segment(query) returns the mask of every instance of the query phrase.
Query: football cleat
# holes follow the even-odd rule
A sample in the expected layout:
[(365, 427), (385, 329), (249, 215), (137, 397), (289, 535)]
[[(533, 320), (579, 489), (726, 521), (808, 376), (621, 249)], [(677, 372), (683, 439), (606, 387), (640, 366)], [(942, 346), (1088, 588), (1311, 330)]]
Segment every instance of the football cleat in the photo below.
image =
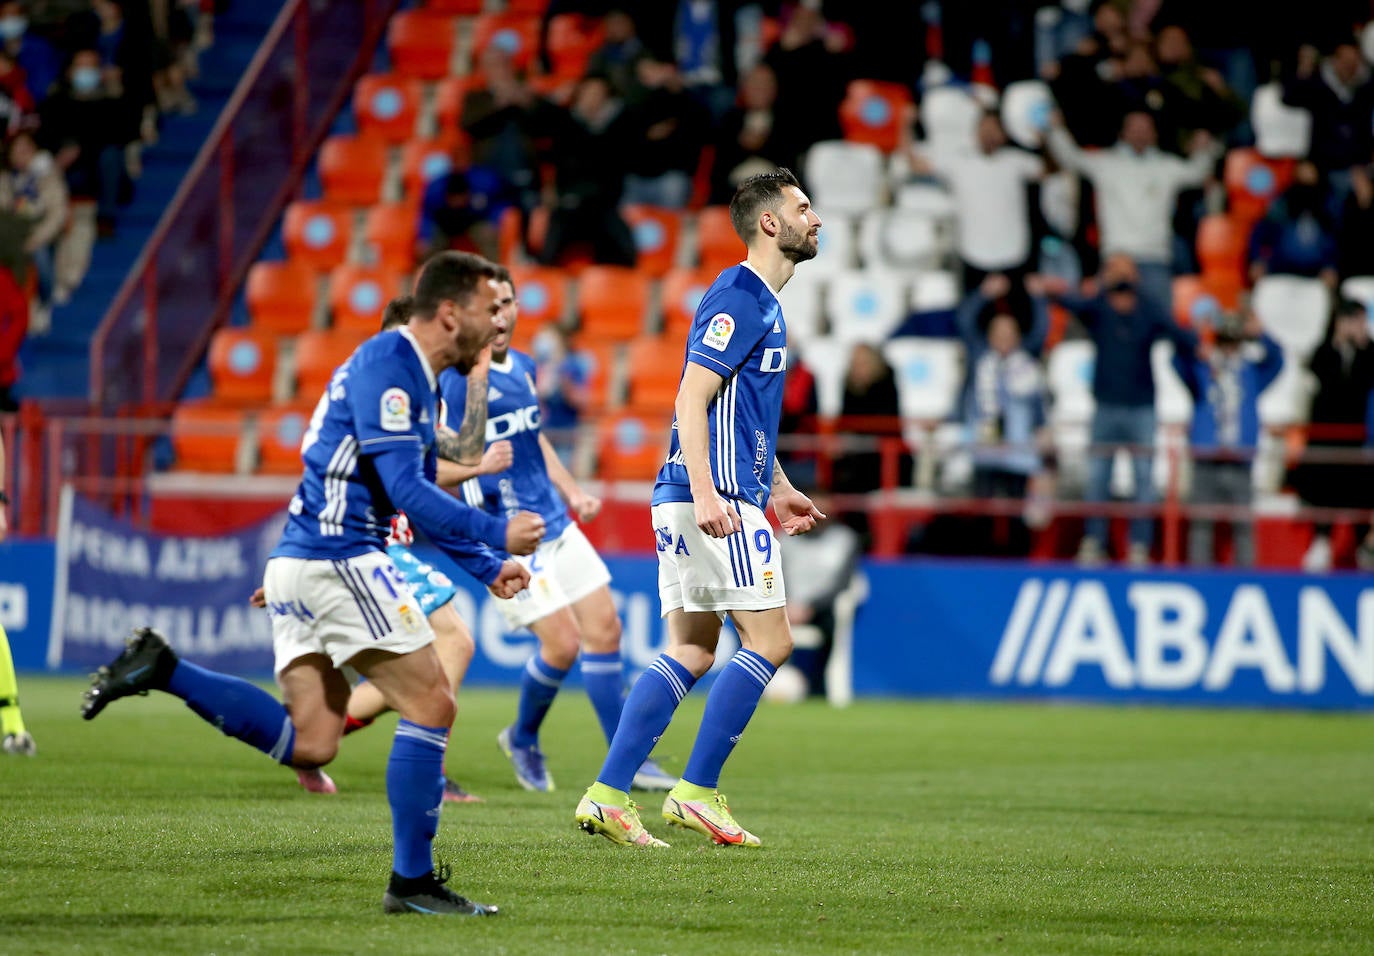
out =
[(581, 829), (590, 834), (600, 834), (616, 844), (646, 847), (669, 847), (668, 843), (656, 838), (645, 829), (640, 818), (637, 805), (632, 801), (623, 807), (598, 803), (585, 794), (576, 808), (575, 823)]
[(322, 768), (304, 769), (297, 768), (298, 781), (303, 788), (311, 793), (334, 794), (338, 793), (336, 784)]
[(383, 908), (386, 913), (415, 913), (427, 915), (487, 916), (496, 915), (499, 910), (498, 906), (479, 903), (458, 895), (444, 885), (450, 877), (450, 868), (444, 863), (433, 872), (412, 878), (404, 878), (393, 872), (388, 888), (383, 899)]
[(20, 731), (5, 736), (3, 740), (3, 753), (11, 755), (32, 757), (36, 755), (36, 744), (31, 734), (26, 731)]
[(669, 791), (678, 784), (678, 778), (664, 770), (653, 758), (647, 758), (634, 776), (632, 782), (632, 789), (647, 791)]
[(751, 847), (761, 847), (761, 840), (738, 824), (730, 813), (725, 796), (716, 791), (708, 800), (689, 799), (670, 791), (665, 799), (661, 815), (670, 826), (693, 830), (706, 836), (718, 845), (733, 845)]
[(469, 792), (458, 782), (450, 778), (445, 778), (443, 802), (466, 803), (475, 803), (484, 802), (483, 798)]
[(549, 792), (555, 789), (551, 776), (547, 770), (542, 752), (536, 746), (522, 747), (512, 744), (513, 727), (507, 727), (498, 734), (497, 742), (505, 756), (510, 760), (518, 782), (524, 789), (540, 792)]
[(93, 677), (92, 686), (83, 693), (81, 708), (82, 717), (87, 720), (93, 719), (112, 701), (135, 694), (145, 695), (150, 689), (164, 689), (178, 662), (178, 657), (163, 637), (150, 628), (144, 627), (135, 630), (120, 655), (109, 664), (101, 667)]

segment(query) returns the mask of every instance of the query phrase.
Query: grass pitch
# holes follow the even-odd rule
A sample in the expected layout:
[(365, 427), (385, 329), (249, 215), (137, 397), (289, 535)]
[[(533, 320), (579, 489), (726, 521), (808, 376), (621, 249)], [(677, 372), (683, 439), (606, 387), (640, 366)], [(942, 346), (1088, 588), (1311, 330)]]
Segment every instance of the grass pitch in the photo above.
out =
[[(289, 771), (211, 729), (165, 694), (119, 701), (91, 724), (78, 719), (78, 680), (21, 678), (25, 715), (41, 751), (36, 759), (0, 758), (0, 953), (274, 953), (959, 954), (1374, 953), (1374, 769), (1368, 716), (942, 703), (861, 703), (847, 710), (764, 704), (721, 782), (738, 818), (766, 842), (762, 850), (721, 849), (662, 824), (656, 799), (643, 798), (649, 828), (675, 845), (658, 853), (619, 848), (573, 829), (572, 808), (598, 768), (604, 747), (586, 700), (575, 690), (556, 703), (543, 740), (559, 790), (550, 796), (519, 791), (493, 740), (514, 709), (513, 693), (472, 690), (463, 693), (449, 769), (486, 803), (445, 807), (437, 850), (453, 864), (457, 890), (503, 907), (496, 919), (464, 920), (382, 915), (380, 904), (391, 857), (383, 774), (391, 719), (349, 738), (331, 770), (343, 793), (333, 798), (305, 794)], [(702, 704), (693, 694), (657, 751), (673, 769), (684, 763)]]

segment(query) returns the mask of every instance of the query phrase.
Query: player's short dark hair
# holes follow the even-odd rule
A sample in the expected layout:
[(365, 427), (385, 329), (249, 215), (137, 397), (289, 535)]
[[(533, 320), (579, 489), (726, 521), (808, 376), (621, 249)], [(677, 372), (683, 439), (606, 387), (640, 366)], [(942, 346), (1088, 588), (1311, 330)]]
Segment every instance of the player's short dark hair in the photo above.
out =
[(478, 255), (456, 251), (444, 251), (433, 256), (423, 264), (415, 284), (413, 299), (413, 315), (424, 320), (432, 319), (442, 301), (449, 300), (461, 306), (467, 302), (483, 281), (497, 279), (497, 265)]
[(766, 209), (775, 210), (787, 186), (800, 187), (799, 179), (789, 169), (782, 167), (775, 170), (753, 175), (740, 182), (730, 203), (730, 215), (733, 229), (748, 246), (756, 229), (759, 214)]
[(387, 331), (407, 324), (414, 310), (414, 297), (408, 294), (402, 294), (389, 301), (384, 310), (381, 323), (381, 331)]
[(515, 286), (511, 272), (505, 265), (496, 262), (496, 280), (499, 282), (505, 282), (510, 284), (513, 291)]

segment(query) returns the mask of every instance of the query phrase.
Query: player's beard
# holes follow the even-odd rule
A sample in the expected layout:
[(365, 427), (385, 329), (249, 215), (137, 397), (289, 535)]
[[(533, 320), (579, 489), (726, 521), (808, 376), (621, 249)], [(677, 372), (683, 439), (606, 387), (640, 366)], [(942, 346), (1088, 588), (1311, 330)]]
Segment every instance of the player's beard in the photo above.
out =
[(794, 263), (806, 261), (816, 257), (818, 250), (818, 243), (810, 234), (810, 230), (803, 232), (792, 227), (784, 222), (778, 236), (778, 249), (788, 259)]

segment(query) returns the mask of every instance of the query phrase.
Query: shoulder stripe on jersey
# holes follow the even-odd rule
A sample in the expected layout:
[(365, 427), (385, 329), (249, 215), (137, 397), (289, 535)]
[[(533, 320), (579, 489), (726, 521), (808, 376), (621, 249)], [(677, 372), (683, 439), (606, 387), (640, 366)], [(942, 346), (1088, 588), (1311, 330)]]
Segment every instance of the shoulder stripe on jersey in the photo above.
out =
[(360, 445), (367, 446), (381, 443), (402, 442), (412, 441), (416, 443), (420, 443), (420, 436), (413, 434), (402, 434), (404, 435), (384, 436), (374, 437), (363, 440)]
[(360, 589), (358, 581), (354, 574), (355, 569), (351, 568), (346, 561), (335, 560), (331, 562), (336, 574), (354, 599), (363, 619), (374, 639), (379, 639), (389, 632), (375, 599), (367, 590), (365, 584)]
[(356, 467), (359, 444), (355, 436), (345, 435), (327, 464), (323, 478), (325, 505), (317, 516), (322, 537), (343, 535), (343, 520), (346, 512), (348, 480)]

